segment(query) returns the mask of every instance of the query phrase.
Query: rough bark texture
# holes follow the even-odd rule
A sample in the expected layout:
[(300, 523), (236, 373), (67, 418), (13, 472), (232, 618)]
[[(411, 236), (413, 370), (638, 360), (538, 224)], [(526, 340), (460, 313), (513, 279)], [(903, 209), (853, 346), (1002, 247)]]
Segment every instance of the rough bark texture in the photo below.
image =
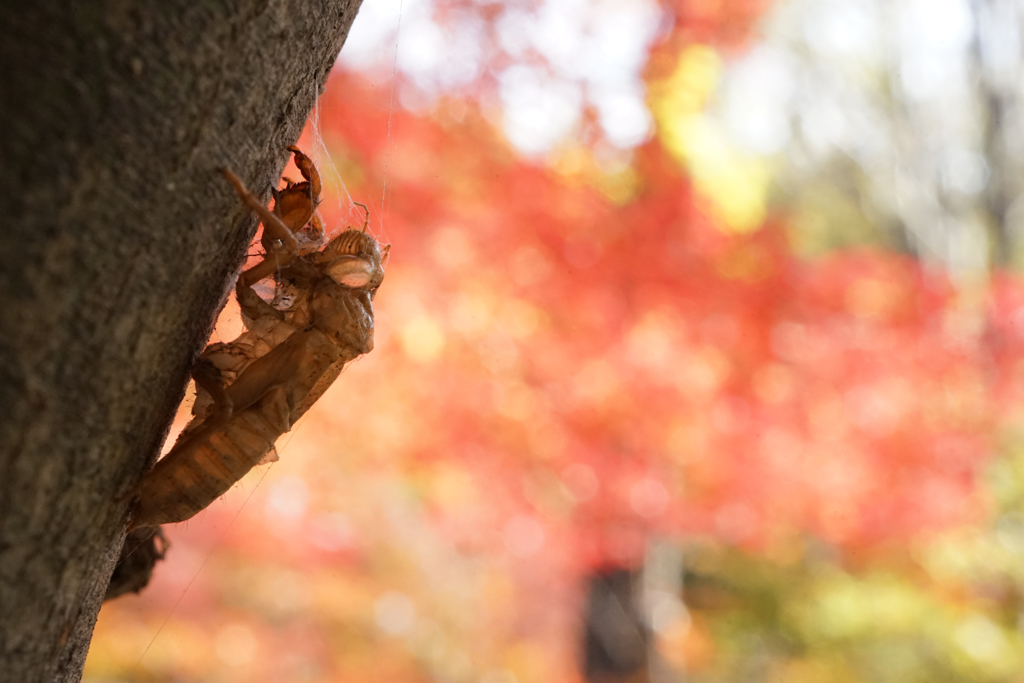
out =
[(87, 3), (35, 0), (0, 7), (0, 216), (0, 509), (0, 681), (78, 681), (94, 623), (123, 538), (130, 491), (156, 456), (185, 387), (191, 363), (201, 349), (256, 226), (216, 168), (228, 165), (252, 188), (269, 193), (346, 36), (360, 0), (108, 1)]

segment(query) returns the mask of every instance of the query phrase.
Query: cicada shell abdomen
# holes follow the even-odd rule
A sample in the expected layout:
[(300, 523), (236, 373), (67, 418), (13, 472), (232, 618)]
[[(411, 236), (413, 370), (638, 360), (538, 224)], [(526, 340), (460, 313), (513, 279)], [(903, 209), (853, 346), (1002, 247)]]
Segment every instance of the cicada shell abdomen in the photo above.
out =
[[(175, 447), (146, 474), (138, 488), (138, 501), (132, 513), (129, 529), (183, 521), (192, 517), (222, 495), (265, 457), (280, 436), (287, 432), (310, 405), (309, 396), (322, 390), (337, 375), (345, 361), (355, 357), (359, 352), (347, 352), (321, 330), (313, 328), (295, 332), (283, 343), (252, 363), (226, 391), (236, 409), (227, 418), (209, 417), (197, 428), (182, 435)], [(372, 335), (372, 318), (365, 334)]]
[(219, 425), (208, 425), (176, 445), (174, 449), (158, 462), (140, 483), (138, 490), (139, 498), (132, 515), (130, 529), (183, 521), (189, 519), (225, 493), (268, 453), (277, 439), (289, 429), (287, 406), (282, 405), (283, 396), (281, 391), (268, 395), (258, 406), (236, 413)]

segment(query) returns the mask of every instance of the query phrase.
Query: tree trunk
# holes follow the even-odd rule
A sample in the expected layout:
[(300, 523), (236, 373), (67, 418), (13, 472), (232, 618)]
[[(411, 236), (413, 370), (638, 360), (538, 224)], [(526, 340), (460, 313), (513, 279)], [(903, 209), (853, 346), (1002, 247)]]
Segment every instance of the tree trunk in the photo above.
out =
[(190, 0), (70, 2), (37, 0), (5, 3), (0, 11), (0, 188), (0, 432), (0, 681), (78, 681), (95, 621), (123, 537), (131, 489), (157, 455), (187, 383), (190, 366), (206, 340), (257, 225), (216, 169), (229, 166), (251, 187), (268, 195), (345, 39), (360, 0), (242, 0), (194, 3)]
[(641, 574), (635, 570), (617, 568), (594, 572), (588, 579), (586, 610), (584, 615), (583, 666), (584, 679), (589, 683), (638, 683), (650, 681), (648, 661), (650, 634), (643, 614)]

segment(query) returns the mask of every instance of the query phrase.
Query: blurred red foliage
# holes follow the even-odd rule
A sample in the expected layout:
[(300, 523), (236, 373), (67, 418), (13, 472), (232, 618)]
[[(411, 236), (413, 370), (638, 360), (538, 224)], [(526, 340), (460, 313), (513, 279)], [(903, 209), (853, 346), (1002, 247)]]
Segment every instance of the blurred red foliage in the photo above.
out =
[[(988, 454), (1006, 375), (993, 366), (1017, 363), (1020, 334), (1000, 321), (1017, 284), (1012, 279), (998, 285), (990, 322), (972, 321), (946, 277), (902, 256), (874, 251), (838, 254), (810, 264), (792, 255), (778, 220), (749, 236), (730, 236), (717, 228), (672, 160), (654, 140), (636, 152), (636, 198), (618, 205), (585, 180), (517, 160), (475, 110), (460, 108), (457, 127), (443, 102), (431, 118), (394, 112), (383, 238), (394, 243), (392, 271), (379, 303), (386, 324), (407, 325), (410, 321), (387, 311), (393, 296), (413, 299), (444, 341), (418, 358), (414, 340), (377, 349), (392, 368), (387, 377), (414, 375), (423, 399), (416, 409), (429, 431), (417, 432), (416, 447), (395, 457), (454, 460), (488, 486), (487, 500), (505, 515), (534, 514), (552, 538), (575, 539), (565, 561), (586, 566), (635, 558), (647, 533), (706, 533), (755, 547), (783, 533), (811, 533), (842, 546), (869, 544), (971, 519), (981, 511), (972, 480)], [(387, 102), (350, 75), (338, 73), (322, 103), (322, 134), (333, 154), (364, 170), (347, 187), (359, 198), (376, 197), (383, 191)], [(570, 501), (558, 515), (536, 500), (538, 480), (551, 476)], [(493, 526), (445, 521), (483, 543)]]

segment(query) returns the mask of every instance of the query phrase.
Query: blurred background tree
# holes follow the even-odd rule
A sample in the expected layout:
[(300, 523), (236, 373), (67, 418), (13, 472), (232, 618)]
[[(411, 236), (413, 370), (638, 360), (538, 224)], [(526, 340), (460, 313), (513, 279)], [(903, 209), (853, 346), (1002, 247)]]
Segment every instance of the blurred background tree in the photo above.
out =
[[(314, 151), (333, 195), (322, 208), (333, 230), (360, 219), (350, 200), (368, 201), (378, 237), (395, 245), (377, 302), (377, 349), (350, 369), (282, 445), (280, 462), (251, 476), (188, 527), (169, 530), (173, 550), (144, 594), (105, 607), (89, 662), (89, 680), (483, 681), (1007, 681), (1020, 671), (1024, 477), (1019, 445), (1024, 367), (1024, 283), (1013, 273), (1018, 185), (1014, 107), (1020, 72), (1020, 9), (1014, 3), (828, 2), (450, 2), (367, 3), (300, 145)], [(227, 311), (218, 332), (228, 338), (239, 329)]]
[[(944, 265), (960, 277), (976, 276), (992, 265), (1019, 265), (1021, 171), (1020, 160), (1021, 4), (997, 0), (980, 2), (792, 2), (779, 3), (762, 25), (759, 45), (728, 66), (716, 114), (733, 139), (746, 151), (776, 159), (774, 204), (788, 212), (798, 247), (808, 253), (855, 244), (873, 243), (903, 249), (923, 260)], [(761, 116), (745, 115), (754, 106)]]

